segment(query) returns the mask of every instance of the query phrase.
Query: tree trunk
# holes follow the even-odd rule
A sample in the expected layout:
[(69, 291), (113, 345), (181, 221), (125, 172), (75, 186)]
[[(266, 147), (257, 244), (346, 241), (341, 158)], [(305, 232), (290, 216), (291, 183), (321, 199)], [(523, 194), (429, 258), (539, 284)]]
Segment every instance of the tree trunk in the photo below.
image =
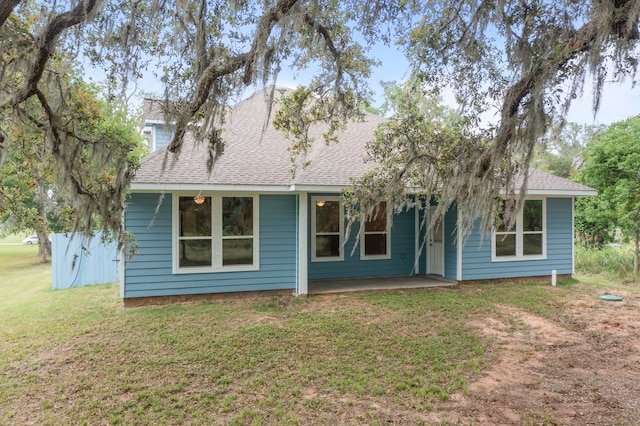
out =
[(36, 231), (39, 241), (39, 254), (41, 263), (46, 263), (51, 255), (51, 245), (49, 239), (47, 230), (48, 226), (48, 222), (46, 214), (46, 199), (47, 195), (43, 179), (36, 175), (35, 181), (36, 207), (39, 219), (38, 221), (40, 225)]
[(46, 230), (37, 230), (36, 233), (38, 237), (39, 241), (39, 249), (40, 263), (47, 263), (51, 255), (51, 244), (48, 237)]

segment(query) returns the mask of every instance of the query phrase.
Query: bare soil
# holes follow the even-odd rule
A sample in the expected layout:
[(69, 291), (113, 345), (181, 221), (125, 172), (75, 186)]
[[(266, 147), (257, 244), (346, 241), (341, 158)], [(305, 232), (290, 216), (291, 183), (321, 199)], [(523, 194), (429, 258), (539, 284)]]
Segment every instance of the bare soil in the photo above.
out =
[(616, 292), (623, 297), (623, 302), (606, 302), (592, 296), (572, 301), (562, 314), (563, 324), (508, 307), (501, 307), (495, 313), (471, 324), (479, 333), (496, 341), (494, 363), (468, 386), (468, 392), (457, 394), (448, 400), (437, 405), (425, 419), (427, 423), (490, 425), (640, 425), (640, 302), (635, 293)]

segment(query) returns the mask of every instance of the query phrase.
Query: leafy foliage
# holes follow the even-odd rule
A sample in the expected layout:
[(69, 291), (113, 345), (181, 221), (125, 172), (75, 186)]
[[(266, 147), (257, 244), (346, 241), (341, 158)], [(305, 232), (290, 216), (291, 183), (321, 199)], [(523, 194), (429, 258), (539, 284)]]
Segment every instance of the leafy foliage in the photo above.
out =
[[(58, 139), (50, 132), (55, 130), (47, 126), (47, 110), (53, 107), (53, 101), (43, 104), (39, 98), (30, 98), (19, 108), (15, 108), (2, 124), (2, 128), (11, 138), (12, 142), (5, 154), (6, 158), (0, 169), (0, 216), (6, 231), (37, 231), (41, 243), (43, 262), (50, 253), (48, 232), (77, 231), (89, 232), (100, 227), (107, 232), (117, 230), (117, 222), (107, 220), (124, 207), (124, 193), (118, 193), (119, 182), (130, 179), (142, 154), (141, 139), (133, 119), (128, 116), (126, 105), (119, 101), (106, 102), (99, 99), (97, 87), (86, 84), (76, 76), (71, 62), (61, 57), (49, 62), (49, 72), (55, 79), (41, 81), (42, 91), (46, 90), (59, 101), (57, 116), (65, 135)], [(71, 170), (65, 169), (72, 164)]]
[(605, 131), (598, 135), (585, 149), (585, 163), (579, 174), (580, 181), (595, 188), (600, 194), (592, 201), (582, 201), (576, 220), (578, 229), (588, 235), (599, 244), (612, 237), (612, 230), (619, 228), (624, 235), (634, 240), (636, 247), (636, 261), (634, 272), (638, 272), (637, 266), (638, 246), (640, 242), (640, 146), (637, 142), (640, 132), (640, 116), (613, 124)]
[[(508, 186), (502, 171), (491, 168), (487, 155), (491, 145), (492, 131), (477, 130), (469, 118), (458, 114), (440, 104), (438, 98), (432, 98), (423, 90), (420, 80), (412, 80), (408, 83), (392, 88), (388, 86), (389, 106), (396, 113), (378, 128), (374, 140), (367, 145), (368, 154), (375, 167), (361, 178), (354, 179), (352, 187), (345, 193), (348, 219), (353, 223), (363, 216), (370, 216), (380, 201), (387, 200), (400, 209), (417, 205), (423, 207), (434, 199), (438, 203), (432, 221), (443, 215), (454, 203), (459, 207), (461, 231), (465, 234), (476, 224), (477, 212), (483, 212), (486, 229), (492, 228), (497, 206), (496, 199), (500, 189)], [(477, 166), (489, 168), (471, 180), (465, 178)], [(488, 198), (483, 194), (497, 194)], [(433, 225), (424, 223), (422, 227)]]

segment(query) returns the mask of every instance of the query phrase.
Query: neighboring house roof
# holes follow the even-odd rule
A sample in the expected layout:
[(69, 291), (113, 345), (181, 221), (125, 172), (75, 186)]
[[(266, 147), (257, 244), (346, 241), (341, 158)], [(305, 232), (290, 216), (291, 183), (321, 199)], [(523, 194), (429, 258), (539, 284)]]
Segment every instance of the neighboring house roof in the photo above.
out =
[(146, 122), (150, 123), (159, 122), (165, 122), (165, 111), (166, 103), (160, 100), (148, 98), (145, 98), (143, 104), (143, 116)]
[[(224, 154), (217, 159), (210, 174), (206, 165), (208, 155), (205, 143), (198, 143), (186, 135), (180, 156), (170, 153), (163, 147), (143, 159), (132, 186), (133, 191), (156, 190), (207, 190), (224, 189), (276, 191), (304, 190), (333, 192), (350, 185), (350, 178), (360, 176), (372, 167), (373, 163), (366, 161), (366, 143), (374, 135), (374, 131), (385, 118), (366, 113), (363, 122), (349, 122), (345, 130), (337, 133), (338, 143), (324, 144), (322, 136), (322, 126), (316, 126), (309, 132), (315, 141), (308, 154), (309, 166), (297, 169), (294, 176), (291, 172), (292, 164), (289, 149), (291, 142), (269, 122), (265, 130), (265, 123), (268, 117), (269, 89), (259, 91), (230, 110), (221, 136), (225, 143)], [(531, 170), (528, 194), (595, 195), (595, 190), (537, 170)], [(165, 104), (161, 101), (145, 99), (145, 120), (158, 123), (164, 119), (163, 109)], [(276, 89), (276, 98), (280, 95)]]

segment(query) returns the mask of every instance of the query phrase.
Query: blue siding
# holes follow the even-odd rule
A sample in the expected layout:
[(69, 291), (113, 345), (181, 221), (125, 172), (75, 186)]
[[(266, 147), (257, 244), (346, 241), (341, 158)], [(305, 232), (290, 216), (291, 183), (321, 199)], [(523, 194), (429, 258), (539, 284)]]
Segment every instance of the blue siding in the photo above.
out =
[(155, 129), (155, 149), (157, 150), (169, 144), (173, 136), (174, 131), (173, 126), (169, 125), (161, 124), (157, 123), (147, 124)]
[(161, 148), (169, 144), (173, 136), (173, 128), (168, 125), (157, 125), (156, 128), (156, 150)]
[[(391, 258), (376, 260), (360, 260), (360, 247), (358, 246), (352, 256), (351, 252), (356, 241), (357, 224), (353, 226), (351, 235), (344, 248), (344, 259), (340, 261), (311, 262), (311, 240), (312, 236), (310, 230), (308, 235), (309, 243), (308, 249), (309, 257), (309, 279), (313, 280), (318, 279), (351, 278), (402, 275), (409, 275), (414, 272), (415, 246), (415, 214), (413, 210), (400, 212), (394, 216), (391, 232)], [(309, 224), (311, 224), (311, 213), (313, 209), (309, 207)], [(310, 206), (311, 200), (309, 195), (308, 201)], [(330, 195), (328, 194), (312, 194), (316, 195)]]
[(547, 198), (547, 258), (542, 260), (505, 261), (497, 262), (491, 262), (491, 237), (488, 235), (483, 238), (477, 229), (469, 236), (463, 249), (463, 280), (470, 280), (500, 278), (509, 278), (533, 276), (545, 276), (550, 275), (552, 270), (556, 269), (558, 274), (572, 274), (572, 198)]
[(285, 289), (294, 289), (296, 281), (296, 197), (292, 195), (261, 195), (259, 199), (260, 210), (259, 216), (260, 266), (259, 271), (202, 273), (198, 274), (172, 274), (172, 209), (171, 194), (166, 195), (155, 217), (154, 213), (160, 194), (132, 194), (129, 206), (125, 215), (125, 224), (127, 231), (132, 232), (137, 241), (139, 254), (126, 262), (124, 293), (124, 298), (175, 295)]

